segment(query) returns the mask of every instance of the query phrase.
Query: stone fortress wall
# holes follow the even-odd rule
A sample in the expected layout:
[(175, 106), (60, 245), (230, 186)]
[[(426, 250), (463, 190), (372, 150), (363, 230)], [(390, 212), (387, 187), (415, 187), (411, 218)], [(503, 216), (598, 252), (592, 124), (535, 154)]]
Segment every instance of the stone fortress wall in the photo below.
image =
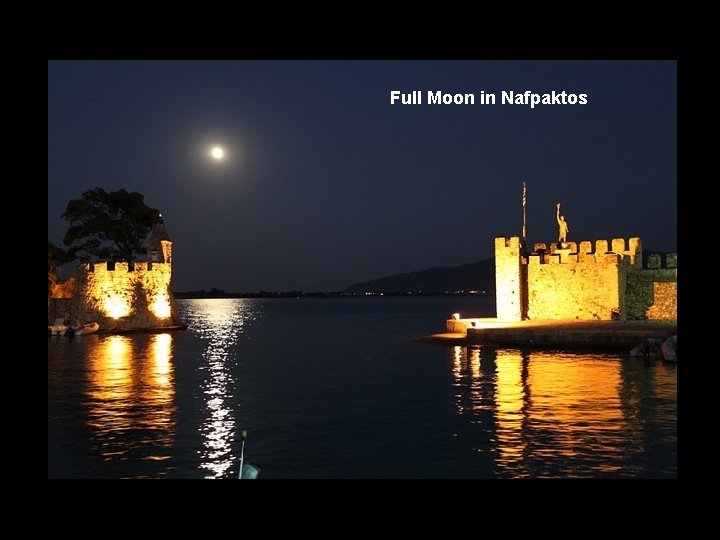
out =
[(529, 255), (522, 254), (519, 237), (497, 237), (495, 241), (497, 315), (499, 319), (514, 321), (526, 319), (537, 320), (636, 320), (640, 319), (677, 320), (677, 254), (668, 254), (663, 262), (658, 255), (651, 255), (643, 265), (641, 238), (614, 238), (609, 244), (607, 240), (568, 242), (563, 245), (537, 243)]
[(48, 304), (48, 324), (52, 324), (56, 319), (63, 318), (84, 322), (98, 322), (101, 329), (112, 330), (146, 329), (173, 326), (178, 321), (171, 289), (172, 267), (172, 242), (163, 238), (168, 238), (163, 226), (159, 231), (154, 231), (155, 237), (151, 243), (155, 248), (148, 251), (148, 260), (131, 263), (102, 261), (78, 265), (74, 278), (54, 286)]

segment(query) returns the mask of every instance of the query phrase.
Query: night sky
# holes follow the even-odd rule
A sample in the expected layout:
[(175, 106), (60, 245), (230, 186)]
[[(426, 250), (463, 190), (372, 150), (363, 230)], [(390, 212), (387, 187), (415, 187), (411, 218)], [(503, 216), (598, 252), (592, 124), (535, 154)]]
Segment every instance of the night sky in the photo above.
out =
[[(61, 62), (48, 63), (48, 239), (60, 245), (67, 225), (60, 217), (68, 201), (95, 187), (140, 191), (148, 204), (161, 210), (173, 242), (174, 290), (221, 288), (230, 291), (288, 290), (335, 291), (355, 282), (438, 266), (453, 266), (492, 257), (494, 236), (520, 234), (522, 181), (528, 184), (528, 241), (556, 241), (555, 202), (562, 202), (572, 241), (641, 236), (646, 249), (677, 250), (677, 63), (668, 61), (527, 61), (283, 61)], [(501, 91), (587, 93), (588, 105), (501, 105)], [(475, 105), (427, 105), (427, 90), (476, 94)], [(422, 91), (423, 105), (390, 105), (390, 90)], [(228, 160), (217, 163), (208, 157), (209, 144), (223, 144)], [(480, 105), (480, 92), (497, 94), (496, 105)]]

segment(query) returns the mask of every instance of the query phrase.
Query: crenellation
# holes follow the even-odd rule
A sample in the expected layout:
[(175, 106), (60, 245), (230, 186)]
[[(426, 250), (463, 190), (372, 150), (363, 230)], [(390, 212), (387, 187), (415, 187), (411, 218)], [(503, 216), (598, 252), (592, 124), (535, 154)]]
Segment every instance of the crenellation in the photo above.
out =
[(596, 257), (595, 253), (591, 252), (580, 251), (577, 255), (578, 255), (578, 264), (590, 264), (596, 262)]
[[(616, 264), (620, 261), (625, 261), (631, 264), (635, 263), (633, 251), (625, 249), (624, 239), (613, 239), (613, 247), (619, 250), (622, 246), (623, 251), (607, 250), (608, 242), (604, 240), (597, 241), (600, 245), (601, 252), (591, 252), (593, 243), (589, 241), (583, 241), (579, 243), (568, 242), (566, 248), (560, 248), (558, 243), (551, 243), (549, 252), (540, 247), (548, 244), (542, 243), (536, 243), (534, 252), (527, 258), (521, 258), (521, 264), (525, 265), (530, 264)], [(623, 245), (619, 246), (622, 240)]]
[(149, 261), (134, 261), (130, 263), (123, 261), (118, 261), (113, 263), (108, 261), (99, 261), (91, 263), (82, 263), (78, 265), (78, 271), (91, 274), (96, 273), (100, 274), (104, 273), (123, 272), (148, 272), (153, 270), (153, 268), (170, 268), (170, 263), (155, 262)]
[(509, 248), (513, 243), (504, 238), (496, 239), (496, 299), (499, 317), (517, 321), (524, 318), (557, 320), (562, 319), (600, 320), (623, 319), (676, 319), (677, 264), (676, 253), (667, 254), (664, 261), (657, 255), (650, 255), (646, 270), (642, 266), (642, 243), (640, 238), (633, 237), (626, 239), (596, 240), (594, 253), (592, 241), (582, 241), (577, 244), (568, 242), (563, 249), (556, 243), (549, 244), (535, 243), (533, 253), (526, 257), (521, 256), (518, 249)]
[(519, 251), (520, 245), (520, 239), (516, 235), (511, 237), (495, 237), (495, 244), (496, 250), (500, 248), (518, 249)]
[(535, 243), (533, 248), (533, 252), (543, 252), (547, 250), (547, 244), (543, 242), (538, 242), (540, 243)]
[(629, 240), (629, 245), (628, 254), (630, 255), (632, 263), (638, 265), (642, 265), (642, 243), (641, 238), (637, 237), (630, 237)]
[(611, 244), (612, 252), (620, 254), (629, 260), (630, 264), (642, 264), (642, 248), (641, 239), (637, 237), (632, 237), (627, 240), (623, 238), (613, 238)]
[(560, 263), (565, 265), (568, 261), (568, 257), (570, 252), (569, 249), (559, 249), (555, 254), (560, 256)]
[(650, 269), (657, 269), (661, 268), (661, 258), (659, 254), (650, 254), (648, 257), (647, 264), (647, 268)]

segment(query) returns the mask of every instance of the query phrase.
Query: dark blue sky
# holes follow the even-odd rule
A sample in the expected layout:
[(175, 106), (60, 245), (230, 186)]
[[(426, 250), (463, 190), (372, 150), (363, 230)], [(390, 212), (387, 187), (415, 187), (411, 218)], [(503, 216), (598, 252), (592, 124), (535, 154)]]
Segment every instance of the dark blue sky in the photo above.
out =
[[(147, 203), (161, 210), (174, 244), (174, 290), (218, 287), (234, 291), (277, 290), (339, 290), (353, 282), (436, 266), (464, 264), (492, 256), (493, 236), (520, 233), (522, 181), (528, 183), (528, 236), (531, 243), (556, 239), (555, 202), (561, 202), (570, 228), (569, 240), (641, 236), (646, 247), (659, 250), (677, 249), (677, 62), (563, 61), (278, 61), (62, 62), (48, 64), (48, 239), (60, 244), (67, 226), (60, 216), (68, 201), (97, 186), (110, 190), (123, 188), (144, 193)], [(497, 94), (497, 105), (390, 105), (390, 90), (462, 92)], [(501, 91), (588, 93), (588, 105), (500, 105)], [(206, 156), (209, 143), (225, 144), (230, 159), (220, 165)]]

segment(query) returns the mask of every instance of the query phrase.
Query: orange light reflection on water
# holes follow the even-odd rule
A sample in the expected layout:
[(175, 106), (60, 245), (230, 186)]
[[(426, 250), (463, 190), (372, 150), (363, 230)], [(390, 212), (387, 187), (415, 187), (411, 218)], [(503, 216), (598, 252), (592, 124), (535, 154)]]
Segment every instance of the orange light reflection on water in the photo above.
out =
[[(504, 477), (581, 476), (611, 474), (618, 471), (629, 448), (642, 453), (641, 428), (632, 419), (637, 415), (631, 397), (633, 393), (624, 388), (620, 359), (611, 355), (587, 355), (537, 351), (528, 353), (517, 350), (482, 350), (477, 346), (467, 348), (455, 347), (451, 350), (451, 372), (458, 414), (489, 432), (489, 447), (476, 448), (478, 452), (489, 452), (494, 456), (498, 473)], [(601, 460), (595, 456), (607, 456)]]
[[(174, 409), (174, 395), (175, 391), (172, 358), (172, 336), (168, 334), (156, 334), (151, 336), (108, 336), (100, 342), (89, 359), (87, 394), (89, 413), (88, 423), (97, 442), (100, 455), (103, 460), (124, 459), (131, 455), (142, 455), (145, 460), (168, 460), (175, 432)], [(138, 343), (146, 344), (138, 348)]]
[(522, 372), (523, 358), (519, 351), (507, 350), (497, 350), (496, 364), (495, 418), (496, 422), (497, 465), (500, 469), (511, 469), (516, 477), (525, 476), (523, 464), (524, 456), (527, 449), (523, 436), (524, 406), (524, 400), (527, 389), (523, 383)]
[[(546, 441), (540, 450), (545, 457), (559, 456), (572, 457), (578, 454), (595, 451), (604, 453), (612, 450), (618, 439), (611, 434), (628, 429), (620, 407), (620, 361), (596, 361), (573, 362), (571, 358), (555, 355), (535, 353), (530, 364), (528, 385), (532, 393), (532, 405), (529, 411), (529, 428), (535, 433), (544, 437)], [(606, 472), (614, 469), (609, 463), (601, 468)]]

